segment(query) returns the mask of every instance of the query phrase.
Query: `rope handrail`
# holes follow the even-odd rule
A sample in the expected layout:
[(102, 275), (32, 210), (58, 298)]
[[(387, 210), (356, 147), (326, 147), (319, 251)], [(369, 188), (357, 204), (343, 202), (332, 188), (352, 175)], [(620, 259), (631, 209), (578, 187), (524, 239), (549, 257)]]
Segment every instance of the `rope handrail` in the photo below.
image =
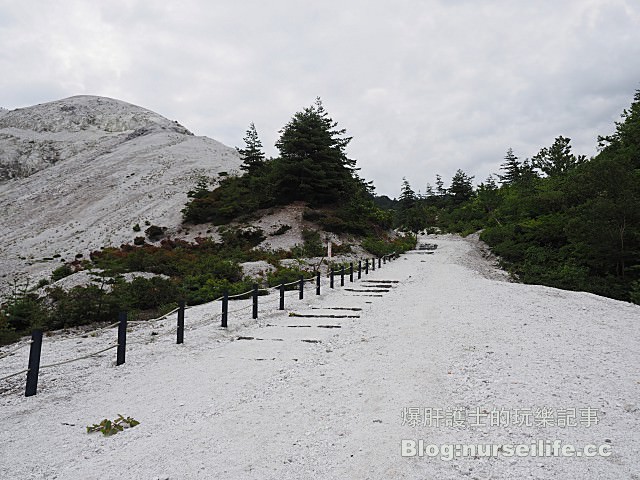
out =
[[(117, 322), (109, 325), (85, 332), (81, 332), (83, 336), (91, 336), (100, 332), (104, 330), (112, 328), (119, 325), (119, 322)], [(32, 343), (30, 341), (28, 344)]]
[(28, 369), (26, 369), (9, 375), (4, 377), (0, 378), (0, 381), (3, 381), (18, 375), (28, 372)]
[(247, 308), (251, 308), (254, 306), (251, 304), (244, 307), (241, 307), (236, 309), (227, 311), (227, 314), (229, 314), (244, 310), (249, 309)]
[(233, 295), (229, 295), (227, 298), (229, 299), (241, 297), (249, 294), (253, 293), (253, 289), (252, 289), (248, 291), (243, 293)]
[(99, 351), (95, 352), (75, 358), (51, 364), (40, 366), (40, 369), (50, 368), (74, 362), (91, 357), (112, 349), (118, 347), (117, 343)]
[(23, 344), (11, 350), (0, 355), (0, 359), (6, 358), (7, 357), (11, 355), (25, 347), (29, 345), (30, 345), (31, 341), (28, 342)]
[[(55, 367), (85, 359), (100, 354), (117, 347), (119, 345), (116, 343), (102, 350), (85, 355), (79, 357), (58, 362), (52, 364), (44, 365), (39, 366), (40, 370)], [(13, 373), (4, 377), (0, 378), (0, 381), (3, 381), (18, 375), (29, 372), (29, 368), (21, 371)]]
[[(268, 295), (270, 290), (281, 290), (281, 295), (285, 292), (281, 288), (300, 284), (301, 295), (306, 283), (319, 283), (319, 272), (314, 272), (313, 276), (306, 278), (302, 275), (300, 279), (274, 286), (274, 287), (258, 289), (260, 293)], [(40, 369), (51, 368), (68, 364), (96, 356), (120, 346), (117, 342), (112, 344), (98, 351), (50, 364), (39, 366)], [(134, 320), (127, 323), (131, 324), (151, 323), (164, 319), (182, 309), (193, 308), (186, 306), (183, 301), (180, 306), (156, 318), (145, 320)], [(228, 293), (207, 303), (209, 304), (223, 300), (236, 299), (245, 296), (244, 300), (250, 300), (247, 296), (256, 292), (256, 286), (250, 290), (229, 296)], [(329, 269), (328, 274), (344, 274), (348, 271), (353, 282), (354, 262), (340, 264), (338, 269)], [(255, 301), (230, 311), (225, 307), (223, 313), (223, 327), (226, 327), (226, 316), (252, 308), (256, 307)], [(8, 351), (0, 353), (0, 359), (6, 358), (34, 342), (28, 341)], [(207, 317), (188, 325), (185, 330), (191, 330), (212, 321), (217, 315), (212, 317)], [(87, 332), (82, 332), (83, 336), (93, 335), (101, 331), (118, 326), (122, 322), (118, 322)], [(29, 367), (23, 370), (0, 377), (0, 382), (31, 371)], [(168, 330), (161, 333), (152, 332), (152, 338), (158, 338), (173, 334), (173, 331)], [(260, 303), (264, 306), (275, 304), (283, 300), (282, 295), (279, 299), (275, 298)], [(377, 257), (378, 261), (398, 256), (397, 251)], [(130, 343), (132, 344), (144, 343), (148, 344), (152, 342), (141, 339)], [(358, 259), (358, 268), (361, 269), (361, 263), (362, 259)], [(185, 329), (181, 323), (179, 314), (179, 328)], [(373, 257), (374, 269), (376, 257)], [(360, 278), (360, 270), (358, 270), (358, 278)], [(365, 257), (367, 264), (369, 259)], [(120, 362), (120, 350), (118, 362)], [(26, 388), (29, 389), (29, 381)]]
[[(164, 319), (168, 316), (180, 310), (180, 306), (165, 314), (153, 319), (143, 320), (136, 320), (128, 321), (128, 324), (138, 324), (154, 322), (160, 320)], [(185, 306), (185, 311), (189, 308), (191, 308), (186, 305)], [(114, 323), (116, 324), (111, 325), (111, 327), (118, 325), (118, 323)], [(109, 327), (104, 327), (107, 328)]]
[(279, 303), (279, 298), (273, 298), (272, 300), (268, 300), (268, 301), (261, 302), (261, 305), (267, 305)]

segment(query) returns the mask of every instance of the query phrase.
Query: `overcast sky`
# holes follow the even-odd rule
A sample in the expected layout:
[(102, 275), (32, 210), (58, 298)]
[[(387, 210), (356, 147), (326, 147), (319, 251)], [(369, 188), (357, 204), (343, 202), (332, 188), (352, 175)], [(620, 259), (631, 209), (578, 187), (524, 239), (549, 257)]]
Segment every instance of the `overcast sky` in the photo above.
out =
[(623, 109), (628, 107), (640, 83), (640, 2), (636, 0), (328, 0), (317, 2), (298, 0), (190, 0), (172, 1), (0, 0), (0, 106), (13, 109), (82, 94), (103, 95), (136, 104), (178, 121), (198, 135), (206, 135), (231, 146), (239, 146), (250, 122), (255, 123), (267, 154), (275, 156), (278, 131), (299, 111), (321, 97), (327, 111), (353, 138), (347, 153), (358, 161), (362, 176), (375, 182), (378, 194), (397, 195), (403, 176), (419, 191), (440, 172), (447, 184), (458, 167), (480, 182), (498, 169), (509, 146), (521, 158), (530, 157), (561, 135), (571, 138), (575, 153), (595, 155), (598, 135), (610, 134)]

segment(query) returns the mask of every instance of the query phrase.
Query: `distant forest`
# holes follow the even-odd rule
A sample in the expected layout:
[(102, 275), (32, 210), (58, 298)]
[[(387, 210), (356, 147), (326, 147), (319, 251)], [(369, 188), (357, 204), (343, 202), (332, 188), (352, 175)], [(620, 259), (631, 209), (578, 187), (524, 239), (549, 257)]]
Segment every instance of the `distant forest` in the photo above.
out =
[(523, 282), (588, 292), (640, 304), (640, 89), (629, 109), (623, 112), (612, 136), (598, 137), (599, 153), (591, 159), (572, 153), (570, 139), (559, 135), (551, 146), (543, 148), (532, 158), (521, 160), (509, 147), (499, 171), (474, 188), (472, 176), (458, 169), (447, 188), (440, 176), (436, 175), (434, 185), (427, 185), (425, 194), (416, 194), (405, 178), (399, 198), (376, 197), (376, 204), (381, 208), (393, 210), (395, 226), (411, 231), (435, 231), (456, 232), (465, 235), (481, 230), (481, 237), (502, 260), (503, 266)]

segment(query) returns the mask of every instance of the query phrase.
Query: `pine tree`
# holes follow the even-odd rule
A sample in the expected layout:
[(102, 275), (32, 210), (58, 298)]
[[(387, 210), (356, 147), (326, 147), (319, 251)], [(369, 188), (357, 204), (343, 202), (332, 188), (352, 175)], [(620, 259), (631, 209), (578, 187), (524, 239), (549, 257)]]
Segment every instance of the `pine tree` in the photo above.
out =
[(500, 201), (499, 188), (493, 176), (494, 175), (489, 175), (485, 181), (478, 186), (477, 191), (477, 198), (478, 206), (486, 213), (492, 215), (492, 217), (497, 223), (501, 223), (493, 215), (494, 210), (500, 205)]
[(504, 158), (505, 162), (499, 167), (506, 173), (503, 175), (497, 175), (502, 185), (510, 185), (516, 183), (520, 178), (522, 173), (521, 166), (517, 156), (513, 152), (512, 148), (509, 148)]
[(418, 195), (414, 192), (406, 178), (403, 178), (400, 195), (398, 199), (398, 208), (396, 216), (396, 224), (403, 229), (416, 232), (426, 227), (427, 217)]
[(629, 110), (625, 109), (621, 115), (623, 121), (619, 122), (615, 122), (616, 128), (616, 132), (610, 136), (599, 136), (598, 139), (600, 147), (610, 151), (613, 150), (624, 154), (633, 159), (634, 164), (636, 168), (640, 168), (640, 156), (637, 155), (640, 150), (640, 89), (635, 92), (634, 99)]
[(444, 183), (440, 175), (436, 173), (436, 182), (435, 180), (436, 188), (436, 193), (437, 195), (442, 197), (446, 195), (447, 191), (444, 187)]
[(425, 197), (433, 197), (435, 194), (433, 187), (430, 183), (427, 183), (425, 193)]
[(577, 157), (571, 153), (570, 139), (559, 135), (555, 140), (552, 146), (548, 148), (542, 148), (539, 153), (532, 158), (532, 162), (533, 166), (548, 176), (555, 176), (566, 173), (569, 170), (586, 161), (586, 157), (582, 155)]
[(346, 129), (337, 129), (337, 123), (330, 118), (323, 106), (321, 101), (318, 97), (315, 104), (297, 113), (280, 132), (281, 135), (276, 144), (281, 156), (277, 163), (276, 190), (280, 199), (284, 201), (305, 200), (315, 205), (334, 203), (348, 197), (352, 189), (359, 185), (355, 172), (355, 161), (346, 156), (345, 150), (352, 137), (345, 137)]
[(244, 150), (236, 147), (236, 149), (243, 160), (243, 164), (239, 167), (249, 173), (254, 173), (260, 169), (264, 165), (265, 159), (265, 155), (262, 150), (263, 146), (260, 140), (254, 123), (252, 122), (249, 127), (244, 138), (245, 146)]
[(416, 203), (417, 198), (415, 193), (412, 189), (409, 183), (404, 176), (400, 195), (398, 200), (400, 208), (404, 210), (408, 210), (413, 207)]
[(473, 196), (473, 186), (472, 182), (474, 177), (470, 177), (460, 169), (458, 169), (452, 179), (451, 185), (448, 191), (453, 198), (455, 203), (458, 204), (467, 200)]

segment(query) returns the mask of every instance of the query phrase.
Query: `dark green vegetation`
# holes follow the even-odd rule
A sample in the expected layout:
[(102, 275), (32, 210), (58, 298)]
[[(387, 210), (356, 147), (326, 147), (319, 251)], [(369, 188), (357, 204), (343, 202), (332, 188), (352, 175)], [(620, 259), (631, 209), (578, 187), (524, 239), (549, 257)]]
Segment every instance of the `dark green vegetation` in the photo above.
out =
[(640, 304), (640, 91), (637, 91), (629, 111), (624, 111), (613, 135), (599, 138), (600, 151), (592, 160), (572, 153), (569, 139), (561, 136), (548, 148), (543, 148), (530, 160), (520, 161), (510, 148), (506, 153), (497, 182), (491, 177), (474, 189), (472, 179), (459, 169), (446, 190), (441, 179), (437, 176), (435, 189), (429, 186), (425, 196), (416, 195), (405, 180), (399, 199), (394, 204), (396, 224), (412, 231), (437, 228), (441, 230), (468, 234), (482, 229), (481, 237), (503, 261), (506, 267), (526, 283), (533, 283), (573, 290), (580, 290)]
[(358, 176), (354, 161), (346, 156), (345, 149), (351, 138), (328, 116), (319, 98), (315, 104), (297, 113), (280, 131), (281, 135), (276, 144), (281, 156), (266, 160), (253, 123), (244, 138), (246, 147), (238, 150), (243, 159), (242, 169), (247, 173), (239, 177), (227, 177), (213, 190), (208, 190), (208, 182), (202, 181), (189, 195), (191, 199), (183, 211), (185, 221), (195, 223), (212, 222), (218, 225), (249, 219), (262, 209), (285, 205), (298, 201), (305, 202), (308, 206), (304, 219), (317, 223), (325, 231), (366, 235), (373, 230), (380, 231), (388, 229), (391, 225), (391, 216), (373, 203), (373, 187)]
[[(99, 322), (112, 323), (120, 310), (130, 311), (130, 318), (144, 319), (152, 318), (172, 310), (182, 298), (191, 306), (219, 298), (225, 290), (232, 295), (250, 290), (254, 280), (243, 276), (240, 262), (265, 260), (275, 267), (275, 271), (267, 275), (263, 286), (273, 286), (311, 276), (311, 272), (290, 265), (285, 267), (279, 262), (285, 258), (322, 257), (326, 250), (319, 232), (314, 230), (303, 230), (303, 243), (289, 251), (268, 252), (254, 249), (265, 237), (262, 231), (255, 228), (225, 227), (221, 229), (221, 243), (202, 238), (193, 243), (166, 237), (166, 229), (146, 222), (143, 236), (136, 237), (133, 245), (106, 248), (92, 253), (90, 258), (65, 264), (54, 271), (51, 280), (56, 281), (81, 270), (100, 272), (91, 285), (75, 287), (68, 291), (56, 286), (48, 286), (46, 296), (41, 295), (24, 285), (16, 285), (10, 299), (0, 309), (0, 344), (8, 343), (38, 327), (50, 330)], [(373, 203), (373, 187), (357, 176), (354, 160), (346, 158), (345, 149), (350, 140), (327, 115), (319, 98), (314, 105), (297, 113), (282, 130), (277, 145), (282, 155), (278, 158), (266, 160), (255, 127), (252, 123), (244, 139), (246, 147), (238, 150), (243, 159), (244, 176), (239, 177), (225, 176), (217, 188), (209, 192), (207, 180), (203, 179), (189, 195), (191, 199), (183, 211), (185, 220), (195, 223), (209, 221), (221, 225), (251, 217), (260, 209), (287, 205), (293, 202), (302, 202), (307, 206), (302, 217), (328, 231), (364, 236), (363, 246), (375, 255), (406, 251), (415, 246), (415, 235), (393, 238), (387, 234), (393, 216)], [(122, 275), (129, 272), (148, 272), (162, 276), (125, 281)], [(349, 253), (351, 246), (343, 245), (334, 247), (334, 253)], [(275, 234), (285, 234), (290, 226), (282, 224)], [(132, 230), (139, 233), (143, 228), (137, 223)]]

